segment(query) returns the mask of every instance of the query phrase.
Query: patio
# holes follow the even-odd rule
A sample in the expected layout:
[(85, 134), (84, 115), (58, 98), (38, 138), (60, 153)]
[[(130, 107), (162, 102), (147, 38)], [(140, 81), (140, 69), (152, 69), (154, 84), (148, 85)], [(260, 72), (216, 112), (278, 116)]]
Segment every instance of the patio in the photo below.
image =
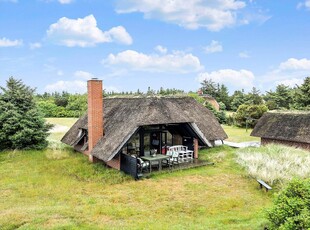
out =
[(128, 174), (132, 175), (134, 178), (139, 179), (143, 177), (147, 177), (154, 172), (166, 171), (173, 171), (186, 169), (204, 166), (214, 164), (209, 162), (200, 160), (194, 157), (194, 151), (190, 150), (185, 146), (179, 145), (169, 147), (165, 154), (157, 154), (153, 152), (151, 155), (143, 156), (132, 155), (126, 154), (121, 154), (121, 170)]

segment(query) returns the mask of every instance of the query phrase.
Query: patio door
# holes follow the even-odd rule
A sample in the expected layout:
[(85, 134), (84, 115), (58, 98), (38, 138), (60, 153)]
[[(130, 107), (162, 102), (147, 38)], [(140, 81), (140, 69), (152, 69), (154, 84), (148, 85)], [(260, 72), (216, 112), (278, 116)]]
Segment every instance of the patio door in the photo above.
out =
[(158, 132), (154, 132), (150, 133), (150, 145), (152, 149), (156, 149), (158, 154), (165, 154), (167, 149), (167, 132), (157, 131)]

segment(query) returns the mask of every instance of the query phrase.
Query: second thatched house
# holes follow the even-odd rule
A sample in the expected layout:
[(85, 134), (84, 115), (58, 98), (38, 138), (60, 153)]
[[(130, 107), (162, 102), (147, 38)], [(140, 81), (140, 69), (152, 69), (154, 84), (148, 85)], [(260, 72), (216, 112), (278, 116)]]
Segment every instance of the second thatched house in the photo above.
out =
[(261, 143), (264, 144), (275, 143), (304, 148), (306, 149), (310, 149), (310, 113), (280, 113), (270, 112), (264, 114), (259, 120), (252, 132), (251, 136), (261, 137)]
[(62, 138), (62, 142), (74, 147), (74, 149), (88, 155), (91, 161), (97, 160), (101, 160), (111, 167), (122, 170), (122, 164), (126, 164), (121, 158), (122, 155), (136, 154), (140, 156), (144, 156), (152, 150), (156, 149), (158, 154), (164, 154), (167, 150), (167, 146), (178, 145), (186, 145), (190, 149), (195, 150), (194, 156), (198, 158), (198, 145), (212, 147), (215, 140), (223, 140), (228, 137), (212, 113), (192, 98), (188, 97), (169, 98), (167, 97), (148, 97), (126, 98), (102, 98), (102, 81), (93, 79), (88, 82), (88, 113), (79, 119)]

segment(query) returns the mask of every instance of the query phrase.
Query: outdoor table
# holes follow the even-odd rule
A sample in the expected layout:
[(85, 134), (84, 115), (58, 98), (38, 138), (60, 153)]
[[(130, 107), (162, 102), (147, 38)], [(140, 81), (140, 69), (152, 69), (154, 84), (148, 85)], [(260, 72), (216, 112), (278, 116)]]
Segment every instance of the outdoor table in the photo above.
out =
[(149, 162), (150, 168), (150, 174), (151, 172), (152, 165), (151, 162), (158, 161), (159, 163), (159, 170), (162, 170), (162, 160), (168, 160), (170, 156), (163, 155), (159, 154), (155, 155), (157, 156), (142, 156), (141, 159), (142, 159)]

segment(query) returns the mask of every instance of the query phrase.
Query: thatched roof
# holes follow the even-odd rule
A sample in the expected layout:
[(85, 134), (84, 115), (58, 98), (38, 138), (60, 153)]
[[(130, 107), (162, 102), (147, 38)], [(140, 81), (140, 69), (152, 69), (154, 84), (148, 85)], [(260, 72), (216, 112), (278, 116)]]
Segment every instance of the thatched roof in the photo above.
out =
[[(223, 140), (228, 137), (212, 113), (207, 109), (190, 97), (169, 98), (165, 97), (160, 98), (156, 97), (147, 98), (104, 98), (104, 132), (105, 134), (92, 151), (91, 154), (100, 159), (106, 161), (110, 160), (130, 138), (140, 126), (160, 124), (183, 123), (192, 123), (195, 127), (197, 126), (202, 135), (208, 140)], [(76, 139), (79, 129), (82, 128), (87, 129), (87, 115), (84, 116), (78, 120), (62, 139), (62, 142), (72, 146)]]
[(269, 112), (264, 114), (259, 120), (251, 134), (251, 136), (254, 136), (279, 140), (291, 141), (298, 142), (306, 143), (310, 143), (310, 113), (273, 113)]

